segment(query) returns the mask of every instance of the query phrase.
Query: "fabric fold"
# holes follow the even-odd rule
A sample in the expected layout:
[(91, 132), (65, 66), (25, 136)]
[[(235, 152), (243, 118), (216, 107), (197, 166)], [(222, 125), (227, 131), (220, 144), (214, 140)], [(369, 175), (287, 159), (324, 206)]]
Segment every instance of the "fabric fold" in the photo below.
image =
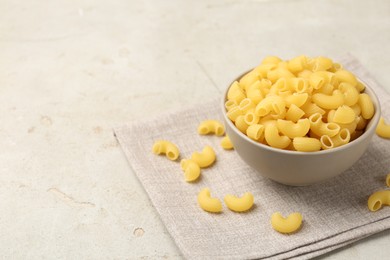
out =
[[(390, 170), (390, 141), (375, 136), (367, 151), (358, 162), (341, 175), (325, 182), (305, 187), (291, 187), (279, 184), (262, 177), (242, 161), (234, 150), (226, 151), (219, 145), (222, 137), (212, 136), (201, 136), (197, 134), (197, 126), (202, 120), (213, 119), (221, 120), (220, 100), (214, 100), (195, 106), (169, 112), (155, 118), (126, 125), (115, 129), (115, 133), (123, 150), (135, 173), (141, 182), (171, 235), (185, 257), (191, 259), (279, 259), (294, 258), (305, 259), (320, 255), (376, 233), (390, 228), (390, 208), (388, 207), (374, 213), (367, 209), (367, 198), (374, 191), (385, 188), (385, 176)], [(185, 183), (179, 160), (171, 161), (164, 157), (153, 154), (151, 150), (154, 142), (161, 139), (168, 140), (176, 144), (180, 150), (180, 159), (189, 158), (194, 151), (201, 151), (205, 145), (212, 145), (217, 155), (217, 161), (213, 166), (202, 170), (201, 179), (194, 183)], [(255, 198), (255, 206), (251, 211), (244, 213), (235, 213), (224, 207), (222, 214), (206, 213), (197, 206), (196, 196), (203, 187), (209, 187), (213, 195), (222, 201), (226, 194), (240, 195), (248, 191), (252, 192)], [(373, 88), (381, 103), (383, 115), (389, 119), (390, 96), (373, 78), (367, 70), (352, 56), (348, 55), (339, 62)], [(270, 217), (276, 210), (285, 215), (297, 211), (302, 213), (304, 221), (300, 232), (292, 235), (285, 235), (275, 232), (270, 225)]]

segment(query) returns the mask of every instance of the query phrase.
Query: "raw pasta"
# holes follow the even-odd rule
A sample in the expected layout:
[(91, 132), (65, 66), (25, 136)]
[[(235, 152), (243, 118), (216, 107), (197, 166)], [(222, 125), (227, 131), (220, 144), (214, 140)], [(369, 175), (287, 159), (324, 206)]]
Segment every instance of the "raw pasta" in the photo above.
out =
[(209, 188), (203, 188), (199, 193), (197, 199), (199, 206), (204, 210), (208, 212), (217, 213), (222, 211), (222, 204), (220, 200), (216, 198), (212, 198), (210, 192)]
[(226, 132), (222, 123), (216, 120), (206, 120), (202, 122), (201, 122), (198, 127), (198, 133), (202, 135), (213, 134), (218, 135), (216, 136), (221, 136)]
[(226, 150), (230, 150), (234, 148), (232, 143), (228, 135), (226, 135), (223, 139), (222, 137), (221, 144), (222, 148)]
[(201, 167), (199, 168), (205, 168), (213, 164), (216, 159), (216, 155), (212, 147), (210, 146), (205, 146), (202, 152), (194, 152), (191, 157), (192, 162), (193, 161)]
[(390, 125), (386, 124), (385, 119), (382, 117), (381, 117), (376, 129), (376, 131), (377, 135), (383, 138), (390, 138)]
[(254, 198), (252, 194), (253, 193), (247, 192), (241, 197), (237, 197), (233, 195), (227, 195), (224, 197), (224, 201), (228, 208), (233, 211), (238, 212), (242, 212), (247, 211), (253, 206), (254, 202)]
[(152, 148), (152, 152), (155, 154), (165, 154), (168, 159), (172, 160), (176, 160), (179, 156), (179, 150), (177, 146), (171, 142), (166, 140), (160, 140), (155, 142)]
[(370, 211), (376, 211), (382, 208), (383, 205), (390, 205), (390, 190), (382, 190), (374, 193), (369, 197), (368, 202), (368, 207)]
[(281, 233), (285, 233), (286, 234), (296, 232), (300, 227), (302, 223), (302, 215), (298, 212), (290, 214), (288, 217), (284, 218), (279, 212), (275, 212), (271, 217), (271, 224), (273, 228), (277, 231)]
[[(237, 81), (233, 82), (228, 91), (225, 105), (227, 116), (239, 130), (253, 140), (276, 148), (309, 152), (339, 147), (359, 137), (364, 131), (375, 112), (375, 108), (370, 96), (363, 92), (366, 87), (350, 71), (343, 69), (342, 65), (326, 57), (321, 56), (313, 58), (302, 55), (285, 61), (275, 56), (267, 56), (260, 64)], [(389, 127), (381, 120), (376, 132), (383, 137), (390, 138)]]

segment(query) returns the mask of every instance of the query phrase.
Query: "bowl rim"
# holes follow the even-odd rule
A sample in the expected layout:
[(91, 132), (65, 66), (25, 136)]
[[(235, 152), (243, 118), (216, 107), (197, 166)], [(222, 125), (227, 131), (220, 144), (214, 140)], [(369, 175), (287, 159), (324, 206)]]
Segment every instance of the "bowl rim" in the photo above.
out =
[(381, 115), (381, 108), (379, 100), (374, 91), (366, 82), (359, 77), (355, 76), (360, 82), (364, 84), (365, 88), (361, 93), (365, 93), (369, 95), (373, 102), (375, 110), (375, 112), (363, 134), (354, 140), (338, 147), (330, 149), (311, 152), (294, 151), (271, 147), (271, 146), (257, 142), (251, 139), (246, 135), (237, 129), (237, 128), (233, 123), (227, 116), (225, 105), (228, 91), (232, 83), (240, 79), (249, 72), (253, 70), (253, 68), (243, 73), (232, 81), (225, 90), (223, 94), (222, 103), (222, 107), (223, 117), (226, 124), (237, 134), (254, 145), (260, 148), (263, 148), (272, 152), (293, 155), (307, 155), (311, 156), (322, 155), (330, 153), (333, 153), (347, 149), (363, 141), (372, 131), (375, 132), (375, 129), (380, 119)]

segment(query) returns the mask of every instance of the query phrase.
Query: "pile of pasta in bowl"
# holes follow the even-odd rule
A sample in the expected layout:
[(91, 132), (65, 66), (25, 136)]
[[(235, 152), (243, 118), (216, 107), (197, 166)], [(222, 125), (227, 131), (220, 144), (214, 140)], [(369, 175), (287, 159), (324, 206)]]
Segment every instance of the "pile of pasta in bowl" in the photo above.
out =
[(364, 92), (366, 87), (355, 75), (327, 57), (320, 57), (312, 58), (302, 55), (286, 61), (274, 56), (267, 57), (256, 67), (232, 83), (227, 92), (224, 105), (228, 119), (233, 123), (238, 130), (254, 141), (276, 148), (294, 151), (309, 152), (332, 149), (349, 143), (363, 134), (366, 126), (375, 113), (375, 107), (370, 96)]

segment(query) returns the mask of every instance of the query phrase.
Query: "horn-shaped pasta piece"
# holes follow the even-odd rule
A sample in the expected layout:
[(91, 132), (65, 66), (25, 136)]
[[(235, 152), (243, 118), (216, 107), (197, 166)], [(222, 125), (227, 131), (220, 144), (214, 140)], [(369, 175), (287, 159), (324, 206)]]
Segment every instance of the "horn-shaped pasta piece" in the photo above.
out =
[(302, 137), (306, 135), (310, 129), (310, 123), (309, 119), (305, 118), (306, 119), (301, 119), (296, 123), (295, 123), (291, 121), (279, 119), (277, 121), (277, 126), (280, 132), (286, 136), (292, 139), (296, 137)]
[(246, 89), (256, 81), (260, 79), (261, 77), (260, 73), (258, 72), (259, 71), (253, 70), (251, 71), (242, 77), (239, 81), (239, 85), (244, 89)]
[(228, 111), (232, 109), (233, 107), (237, 107), (237, 103), (235, 101), (231, 100), (227, 100), (225, 103), (225, 107), (227, 110)]
[(321, 148), (321, 143), (317, 138), (303, 137), (295, 137), (293, 140), (293, 144), (294, 148), (296, 151), (309, 152), (319, 151)]
[(200, 168), (198, 164), (192, 160), (188, 159), (182, 159), (180, 164), (181, 168), (184, 172), (185, 179), (187, 182), (191, 182), (196, 180), (199, 178), (200, 174)]
[(262, 64), (255, 68), (254, 70), (258, 72), (261, 78), (266, 78), (269, 71), (275, 69), (277, 66), (277, 64), (269, 63), (266, 63)]
[(260, 117), (263, 117), (269, 114), (271, 110), (271, 106), (270, 103), (262, 102), (266, 99), (264, 99), (256, 106), (255, 110), (255, 114)]
[(246, 97), (241, 86), (240, 85), (236, 80), (235, 82), (233, 82), (228, 91), (227, 96), (228, 100), (230, 100), (234, 101), (238, 104)]
[(279, 95), (280, 92), (287, 91), (289, 90), (288, 83), (286, 78), (280, 78), (271, 86), (269, 94), (270, 93), (275, 95)]
[(361, 112), (361, 109), (359, 105), (357, 104), (354, 105), (350, 107), (354, 110), (354, 111), (356, 115), (356, 116), (360, 116)]
[(343, 82), (339, 84), (338, 89), (343, 93), (344, 97), (344, 104), (350, 106), (351, 106), (355, 105), (358, 101), (359, 97), (359, 93), (357, 89), (349, 83)]
[(212, 198), (210, 192), (209, 188), (203, 188), (199, 193), (197, 199), (198, 203), (203, 210), (214, 213), (217, 213), (222, 211), (222, 204), (220, 200), (216, 198)]
[(335, 147), (331, 138), (327, 135), (322, 135), (320, 138), (321, 146), (323, 150), (325, 150), (330, 149)]
[(350, 72), (346, 70), (341, 70), (343, 69), (336, 71), (335, 74), (336, 79), (340, 82), (345, 82), (350, 84), (355, 87), (356, 86), (358, 82), (355, 76)]
[[(351, 135), (357, 128), (357, 127), (359, 120), (360, 115), (359, 117), (355, 117), (355, 120), (350, 123), (346, 124), (338, 123), (336, 123), (340, 128), (340, 129), (344, 129), (342, 128), (348, 129)], [(327, 119), (328, 123), (335, 123), (334, 121), (334, 117), (336, 112), (336, 110), (331, 110), (329, 111), (328, 112)]]
[(290, 143), (292, 141), (287, 136), (283, 136), (279, 135), (279, 132), (277, 126), (273, 124), (268, 124), (270, 125), (266, 125), (265, 130), (265, 135), (264, 133), (265, 139), (269, 145), (275, 148), (285, 149)]
[(213, 134), (217, 135), (218, 136), (222, 136), (225, 132), (224, 125), (220, 122), (216, 120), (206, 120), (202, 122), (201, 122), (198, 127), (198, 133), (202, 135)]
[(275, 212), (271, 217), (271, 224), (273, 228), (277, 231), (281, 233), (286, 233), (284, 234), (296, 232), (300, 227), (302, 223), (302, 215), (298, 212), (290, 214), (288, 217), (284, 218), (279, 212)]
[(169, 141), (164, 140), (160, 140), (155, 142), (152, 148), (152, 152), (155, 154), (165, 154), (168, 159), (172, 160), (176, 160), (179, 156), (179, 150), (177, 146), (171, 142)]
[(260, 141), (263, 137), (264, 139), (264, 125), (259, 124), (256, 124), (249, 126), (247, 130), (246, 131), (247, 136), (252, 139), (256, 141)]
[(318, 71), (314, 73), (325, 79), (325, 83), (328, 84), (334, 85), (336, 81), (334, 73), (327, 71)]
[(333, 147), (337, 147), (348, 143), (350, 141), (351, 137), (349, 129), (343, 128), (335, 136), (331, 137), (332, 143), (333, 143)]
[(238, 116), (235, 122), (235, 125), (238, 129), (239, 130), (243, 133), (245, 134), (246, 131), (249, 126), (247, 122), (245, 121), (245, 117), (244, 115), (240, 115), (239, 118)]
[(306, 68), (307, 64), (307, 58), (305, 55), (301, 55), (301, 56), (296, 57), (288, 61), (287, 65), (289, 70), (294, 73), (297, 73), (302, 71)]
[(255, 109), (255, 114), (261, 117), (263, 117), (267, 115), (272, 111), (276, 114), (280, 114), (284, 112), (285, 114), (285, 109), (286, 103), (282, 97), (275, 95), (269, 95), (258, 103)]
[(352, 123), (356, 118), (356, 115), (353, 109), (348, 106), (344, 105), (343, 105), (339, 107), (338, 107), (335, 113), (333, 118), (333, 122), (337, 123), (346, 124)]
[(322, 115), (323, 115), (327, 112), (324, 110), (316, 104), (311, 102), (306, 102), (303, 106), (299, 107), (305, 112), (306, 117), (310, 117), (312, 115), (318, 113)]
[(262, 61), (261, 64), (277, 64), (281, 62), (282, 61), (279, 57), (275, 56), (269, 56), (265, 57)]
[(333, 64), (333, 61), (331, 59), (324, 57), (320, 56), (316, 58), (315, 61), (314, 65), (312, 69), (314, 70), (312, 71), (325, 71), (331, 68)]
[(335, 72), (343, 68), (343, 66), (341, 64), (337, 63), (333, 63), (333, 65), (331, 69), (329, 69), (333, 72)]
[(390, 125), (386, 124), (385, 120), (382, 116), (376, 128), (376, 134), (379, 136), (383, 138), (390, 138)]
[(205, 146), (202, 152), (194, 152), (191, 157), (192, 160), (196, 163), (202, 168), (205, 168), (213, 164), (216, 158), (215, 152), (211, 146)]
[(292, 73), (286, 68), (285, 68), (280, 67), (273, 70), (268, 71), (267, 76), (268, 79), (271, 80), (272, 83), (275, 83), (278, 79), (283, 78), (293, 78), (296, 76)]
[(266, 128), (267, 126), (268, 125), (275, 125), (276, 127), (276, 121), (271, 115), (267, 115), (269, 116), (264, 117), (259, 120), (259, 124), (261, 124), (265, 126)]
[(253, 195), (249, 192), (247, 192), (241, 197), (237, 197), (233, 195), (226, 195), (224, 198), (225, 203), (230, 210), (237, 212), (243, 212), (248, 210), (252, 207), (254, 203), (254, 199)]
[(226, 135), (223, 139), (222, 137), (221, 144), (222, 148), (226, 150), (230, 150), (234, 148), (232, 143), (228, 135)]
[(325, 78), (324, 75), (315, 72), (311, 74), (310, 73), (309, 80), (309, 84), (313, 89), (318, 90), (316, 89), (321, 89), (327, 82), (326, 76)]
[(264, 97), (262, 91), (261, 93), (262, 84), (260, 80), (257, 80), (251, 85), (247, 88), (246, 92), (247, 98), (251, 99), (255, 104), (258, 104)]
[(324, 85), (321, 89), (313, 91), (313, 94), (320, 93), (327, 95), (332, 95), (332, 94), (334, 90), (334, 86), (330, 84), (324, 84)]
[(340, 106), (344, 104), (344, 96), (341, 92), (341, 91), (337, 89), (333, 91), (332, 95), (327, 95), (320, 93), (313, 94), (312, 98), (313, 102), (319, 106), (320, 107), (326, 109), (336, 109)]
[(308, 93), (293, 93), (293, 94), (286, 97), (285, 98), (286, 106), (289, 107), (293, 104), (297, 106), (297, 107), (301, 107), (303, 105), (307, 102), (309, 96)]
[(256, 124), (259, 122), (260, 117), (256, 115), (255, 111), (256, 110), (252, 109), (248, 111), (247, 111), (245, 115), (244, 116), (244, 120), (247, 125), (251, 125)]
[(244, 113), (248, 112), (247, 111), (252, 109), (255, 108), (256, 104), (249, 98), (246, 98), (242, 100), (239, 105), (239, 109)]
[(286, 113), (286, 119), (291, 121), (296, 122), (305, 115), (305, 112), (297, 106), (295, 104), (291, 104), (289, 108)]
[(382, 208), (383, 205), (390, 205), (390, 190), (382, 190), (374, 193), (369, 197), (368, 202), (368, 207), (370, 211), (376, 211)]
[(242, 115), (242, 111), (240, 110), (238, 106), (235, 106), (233, 107), (227, 111), (227, 114), (228, 118), (234, 122), (235, 122), (238, 117)]
[(319, 113), (315, 113), (309, 117), (310, 126), (310, 130), (315, 134), (318, 136), (329, 135), (327, 136), (331, 137), (335, 136), (340, 130), (340, 126), (338, 124), (330, 122), (331, 123), (325, 123), (322, 121), (322, 117)]
[(361, 109), (361, 114), (364, 119), (371, 119), (373, 116), (375, 112), (375, 109), (372, 101), (369, 95), (362, 93), (363, 94), (359, 94), (359, 98), (358, 103)]

